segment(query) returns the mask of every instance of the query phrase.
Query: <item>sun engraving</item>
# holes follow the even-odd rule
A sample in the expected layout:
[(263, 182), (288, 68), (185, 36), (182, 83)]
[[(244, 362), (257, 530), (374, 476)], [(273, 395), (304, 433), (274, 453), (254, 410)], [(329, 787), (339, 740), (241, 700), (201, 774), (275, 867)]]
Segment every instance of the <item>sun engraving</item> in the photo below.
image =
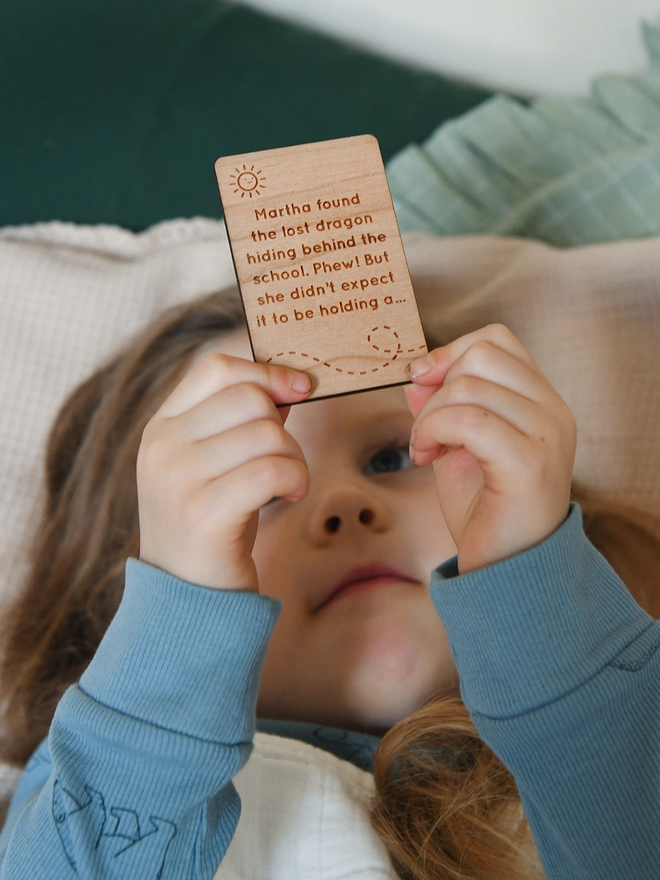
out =
[(266, 178), (262, 176), (261, 170), (256, 170), (253, 164), (249, 169), (245, 164), (240, 168), (235, 168), (236, 174), (231, 175), (232, 186), (235, 185), (234, 193), (241, 192), (241, 199), (247, 195), (251, 198), (255, 195), (261, 195), (261, 190), (265, 188), (264, 181)]

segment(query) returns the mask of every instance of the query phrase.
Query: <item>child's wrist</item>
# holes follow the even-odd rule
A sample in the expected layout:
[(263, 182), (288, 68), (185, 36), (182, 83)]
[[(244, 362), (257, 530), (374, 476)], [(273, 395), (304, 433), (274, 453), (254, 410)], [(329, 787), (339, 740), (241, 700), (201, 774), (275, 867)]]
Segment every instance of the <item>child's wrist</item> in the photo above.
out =
[(457, 554), (457, 569), (459, 574), (467, 574), (520, 555), (534, 548), (550, 538), (563, 524), (571, 513), (570, 503), (563, 515), (548, 517), (548, 521), (537, 529), (524, 529), (523, 525), (511, 534), (509, 540), (505, 541), (498, 547), (486, 549), (480, 547), (474, 548), (474, 552), (461, 552), (460, 545)]
[(194, 586), (204, 587), (210, 589), (259, 593), (259, 585), (256, 570), (252, 561), (245, 565), (223, 566), (207, 563), (201, 560), (188, 559), (184, 561), (170, 560), (155, 560), (140, 552), (139, 560), (171, 576)]

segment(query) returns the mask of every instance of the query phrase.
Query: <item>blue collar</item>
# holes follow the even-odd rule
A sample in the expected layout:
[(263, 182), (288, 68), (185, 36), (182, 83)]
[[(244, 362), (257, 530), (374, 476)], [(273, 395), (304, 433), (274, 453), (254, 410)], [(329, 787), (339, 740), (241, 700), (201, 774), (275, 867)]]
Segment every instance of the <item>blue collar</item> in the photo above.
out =
[(339, 758), (350, 762), (359, 768), (368, 772), (373, 772), (373, 762), (375, 752), (382, 738), (373, 735), (301, 722), (261, 719), (257, 719), (256, 726), (257, 731), (298, 740), (329, 752)]

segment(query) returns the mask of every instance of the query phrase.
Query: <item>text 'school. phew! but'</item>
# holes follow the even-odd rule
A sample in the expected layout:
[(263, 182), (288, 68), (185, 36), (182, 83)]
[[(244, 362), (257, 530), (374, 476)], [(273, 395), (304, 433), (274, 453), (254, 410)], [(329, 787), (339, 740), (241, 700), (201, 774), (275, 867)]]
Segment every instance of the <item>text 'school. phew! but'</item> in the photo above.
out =
[(237, 277), (243, 300), (254, 357), (258, 362), (280, 364), (307, 371), (315, 383), (311, 399), (407, 382), (406, 363), (427, 350), (378, 144), (371, 135), (362, 136), (220, 158), (215, 166)]

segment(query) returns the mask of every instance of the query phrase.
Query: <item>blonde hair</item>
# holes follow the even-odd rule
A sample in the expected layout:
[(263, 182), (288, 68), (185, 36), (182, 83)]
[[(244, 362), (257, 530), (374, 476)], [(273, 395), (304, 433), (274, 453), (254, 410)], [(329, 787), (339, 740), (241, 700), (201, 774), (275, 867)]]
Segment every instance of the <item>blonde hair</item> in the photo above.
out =
[[(245, 324), (237, 290), (210, 295), (167, 311), (70, 394), (49, 431), (45, 461), (46, 502), (31, 545), (31, 567), (19, 597), (3, 620), (3, 654), (0, 669), (0, 759), (21, 767), (47, 733), (57, 703), (67, 686), (77, 681), (92, 658), (121, 600), (126, 558), (140, 554), (135, 471), (138, 448), (145, 425), (177, 383), (192, 358), (205, 343)], [(533, 877), (534, 849), (522, 814), (514, 780), (494, 754), (482, 743), (462, 703), (454, 699), (433, 702), (388, 731), (378, 751), (375, 768), (377, 795), (373, 811), (374, 826), (387, 847), (401, 876), (418, 880), (495, 880)], [(619, 572), (640, 603), (654, 615), (660, 614), (660, 527), (655, 519), (578, 491), (588, 535)]]
[(431, 703), (398, 724), (385, 735), (376, 755), (374, 774), (377, 794), (372, 809), (372, 824), (388, 850), (399, 875), (406, 880), (524, 880), (542, 876), (532, 837), (524, 817), (514, 778), (499, 759), (481, 740), (464, 705), (458, 697), (448, 697)]

